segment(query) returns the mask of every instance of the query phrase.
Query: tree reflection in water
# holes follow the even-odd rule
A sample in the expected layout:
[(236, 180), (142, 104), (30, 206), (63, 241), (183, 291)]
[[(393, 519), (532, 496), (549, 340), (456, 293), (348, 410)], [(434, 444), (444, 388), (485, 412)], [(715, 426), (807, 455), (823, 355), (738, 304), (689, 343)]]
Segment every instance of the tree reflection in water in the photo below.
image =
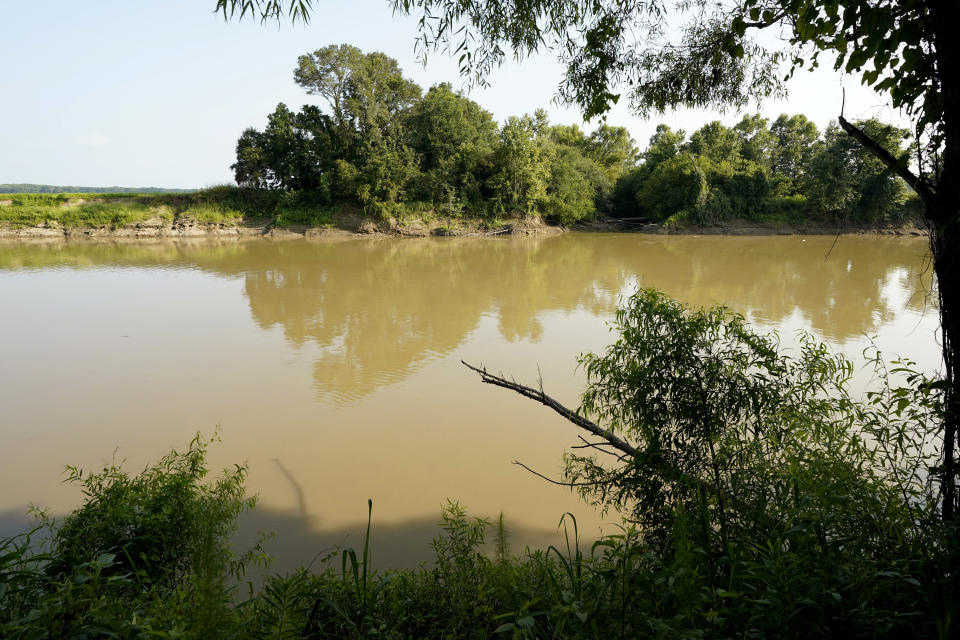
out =
[(501, 336), (510, 341), (540, 339), (543, 312), (582, 309), (600, 317), (611, 314), (620, 295), (633, 285), (654, 286), (691, 305), (726, 304), (762, 325), (776, 328), (795, 315), (828, 340), (840, 342), (874, 331), (903, 308), (921, 312), (928, 299), (929, 277), (923, 281), (927, 244), (922, 238), (852, 237), (801, 237), (646, 236), (615, 234), (566, 234), (550, 237), (316, 241), (211, 243), (12, 245), (0, 246), (0, 269), (43, 266), (152, 265), (195, 268), (222, 275), (243, 277), (252, 315), (261, 328), (281, 327), (287, 340), (298, 346), (311, 342), (323, 348), (313, 370), (316, 390), (344, 401), (365, 396), (380, 386), (401, 380), (430, 360), (453, 352), (476, 327), (484, 314), (495, 314)]

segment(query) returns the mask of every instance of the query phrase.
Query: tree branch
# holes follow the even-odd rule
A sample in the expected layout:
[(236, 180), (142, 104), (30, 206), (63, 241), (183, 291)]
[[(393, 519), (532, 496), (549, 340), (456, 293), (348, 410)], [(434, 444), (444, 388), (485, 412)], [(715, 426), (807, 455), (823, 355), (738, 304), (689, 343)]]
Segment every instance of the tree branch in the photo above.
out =
[(537, 401), (553, 410), (575, 425), (605, 440), (611, 446), (631, 457), (637, 454), (636, 448), (614, 434), (602, 428), (559, 403), (541, 390), (537, 390), (489, 373), (485, 368), (475, 367), (461, 360), (464, 366), (480, 375), (481, 382), (512, 390), (526, 397)]
[(518, 461), (513, 461), (512, 463), (521, 467), (536, 476), (558, 486), (563, 486), (572, 488), (586, 486), (596, 486), (608, 482), (603, 480), (599, 481), (581, 482), (577, 482), (569, 481), (567, 482), (555, 480), (534, 470), (525, 464)]
[(570, 447), (573, 449), (580, 449), (591, 448), (616, 458), (621, 462), (626, 456), (626, 454), (617, 454), (616, 452), (608, 450), (602, 447), (609, 446), (606, 441), (600, 442), (590, 442), (582, 436), (578, 434), (577, 437), (585, 444), (581, 445), (574, 445)]
[(861, 129), (849, 122), (841, 115), (837, 118), (841, 128), (875, 156), (891, 170), (899, 176), (912, 188), (916, 191), (926, 205), (934, 201), (934, 194), (927, 181), (911, 172), (906, 165), (895, 157), (886, 149), (870, 137)]

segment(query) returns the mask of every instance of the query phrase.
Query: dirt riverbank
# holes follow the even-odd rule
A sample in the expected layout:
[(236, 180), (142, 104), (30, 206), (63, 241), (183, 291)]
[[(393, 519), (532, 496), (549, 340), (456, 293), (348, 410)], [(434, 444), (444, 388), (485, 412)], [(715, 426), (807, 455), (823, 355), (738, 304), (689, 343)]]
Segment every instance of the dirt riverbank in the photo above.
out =
[(277, 239), (366, 236), (411, 237), (447, 236), (460, 237), (481, 237), (515, 235), (549, 235), (569, 231), (694, 235), (830, 235), (843, 234), (917, 236), (927, 235), (926, 230), (913, 224), (894, 227), (808, 225), (800, 226), (737, 221), (715, 226), (690, 226), (679, 228), (652, 223), (640, 224), (611, 219), (583, 223), (570, 228), (549, 224), (537, 218), (512, 220), (497, 223), (475, 220), (435, 220), (379, 221), (359, 216), (347, 216), (321, 228), (302, 225), (279, 226), (271, 219), (260, 219), (215, 223), (180, 218), (171, 220), (158, 217), (123, 226), (68, 226), (53, 222), (35, 226), (17, 227), (0, 225), (0, 240), (59, 240), (112, 239), (135, 240), (206, 238), (260, 238)]

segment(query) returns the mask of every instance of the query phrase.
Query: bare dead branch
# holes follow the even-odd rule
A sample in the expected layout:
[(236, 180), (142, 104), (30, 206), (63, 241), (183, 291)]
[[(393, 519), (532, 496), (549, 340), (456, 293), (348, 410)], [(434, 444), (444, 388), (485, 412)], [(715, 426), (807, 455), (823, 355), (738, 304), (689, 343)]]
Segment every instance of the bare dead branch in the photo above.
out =
[(605, 440), (609, 445), (631, 457), (637, 454), (636, 448), (624, 440), (567, 408), (540, 390), (529, 387), (490, 373), (484, 368), (479, 368), (462, 361), (464, 366), (480, 375), (481, 382), (512, 390), (523, 396), (534, 400), (552, 409), (575, 425)]
[(895, 157), (886, 149), (870, 137), (861, 129), (852, 124), (842, 114), (837, 118), (841, 128), (875, 156), (885, 165), (904, 180), (908, 185), (916, 191), (926, 205), (933, 202), (935, 195), (927, 181), (911, 172), (904, 162)]
[(574, 445), (570, 447), (573, 449), (581, 449), (592, 448), (611, 456), (615, 457), (618, 461), (622, 461), (626, 456), (626, 454), (621, 454), (602, 448), (609, 445), (606, 441), (600, 442), (591, 442), (587, 440), (582, 436), (578, 434), (577, 437), (585, 444), (581, 445)]
[(605, 481), (585, 482), (567, 482), (555, 480), (536, 471), (524, 464), (518, 461), (513, 461), (513, 464), (518, 465), (534, 475), (551, 483), (556, 485), (568, 487), (591, 486), (595, 486), (601, 484), (605, 484)]

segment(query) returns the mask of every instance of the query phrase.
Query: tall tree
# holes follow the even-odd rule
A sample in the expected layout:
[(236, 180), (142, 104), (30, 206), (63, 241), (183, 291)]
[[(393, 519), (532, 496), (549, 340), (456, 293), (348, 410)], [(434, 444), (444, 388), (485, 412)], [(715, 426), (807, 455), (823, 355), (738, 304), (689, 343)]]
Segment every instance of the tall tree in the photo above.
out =
[(819, 140), (819, 132), (815, 124), (802, 114), (793, 115), (781, 114), (771, 126), (771, 133), (776, 140), (773, 150), (771, 171), (774, 175), (788, 179), (795, 184), (802, 179), (804, 173), (816, 151)]
[(412, 108), (406, 124), (407, 135), (411, 146), (419, 155), (425, 179), (424, 195), (427, 200), (439, 204), (460, 203), (461, 199), (478, 200), (480, 196), (480, 183), (488, 177), (491, 171), (491, 156), (497, 140), (497, 126), (491, 114), (475, 102), (454, 91), (449, 84), (439, 84), (430, 88), (422, 100)]
[(586, 150), (587, 155), (604, 167), (610, 180), (616, 180), (625, 172), (636, 166), (639, 156), (639, 151), (634, 140), (626, 128), (611, 126), (603, 123), (590, 134)]
[(294, 72), (295, 81), (311, 95), (319, 95), (326, 100), (338, 125), (345, 124), (345, 102), (350, 90), (350, 81), (355, 71), (361, 66), (364, 56), (361, 50), (348, 44), (326, 46), (308, 54), (301, 55), (298, 59), (298, 65)]
[(758, 114), (745, 115), (733, 128), (740, 139), (740, 148), (742, 157), (749, 162), (753, 162), (769, 172), (772, 166), (772, 159), (776, 140), (768, 125), (768, 120)]
[[(814, 211), (822, 212), (844, 222), (871, 223), (888, 219), (907, 196), (903, 181), (898, 178), (877, 158), (840, 129), (836, 124), (831, 124), (825, 132), (823, 143), (806, 166), (803, 190)], [(901, 157), (908, 155), (901, 142), (909, 136), (907, 131), (883, 124), (873, 118), (855, 124)]]
[(691, 134), (687, 147), (690, 152), (696, 155), (704, 156), (715, 162), (729, 161), (734, 162), (739, 158), (741, 151), (741, 139), (737, 132), (718, 121), (712, 121)]
[(678, 155), (684, 146), (686, 139), (686, 133), (683, 129), (675, 131), (665, 124), (659, 124), (656, 129), (654, 135), (650, 138), (648, 147), (641, 155), (645, 166), (652, 169), (661, 163)]
[(492, 178), (491, 183), (503, 209), (508, 213), (522, 213), (528, 215), (534, 213), (547, 198), (546, 190), (549, 167), (544, 154), (544, 148), (537, 136), (538, 120), (528, 115), (519, 118), (511, 116), (503, 125), (500, 132), (500, 141), (495, 157), (495, 163), (500, 169)]

